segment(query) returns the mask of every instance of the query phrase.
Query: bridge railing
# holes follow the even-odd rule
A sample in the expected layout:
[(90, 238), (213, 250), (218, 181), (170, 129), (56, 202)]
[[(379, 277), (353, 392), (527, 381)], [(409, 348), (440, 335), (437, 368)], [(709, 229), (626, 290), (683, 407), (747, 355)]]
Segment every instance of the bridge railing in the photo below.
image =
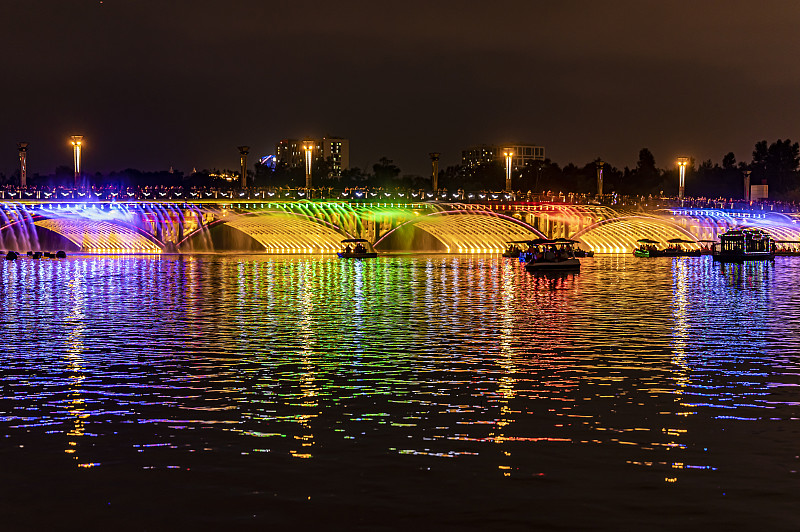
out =
[(256, 202), (318, 200), (328, 201), (414, 203), (424, 202), (496, 204), (555, 203), (578, 205), (630, 206), (650, 209), (666, 208), (718, 209), (754, 210), (776, 212), (799, 212), (800, 205), (792, 202), (770, 201), (746, 202), (740, 199), (712, 198), (684, 198), (657, 196), (623, 196), (616, 194), (609, 194), (599, 197), (593, 194), (570, 193), (547, 191), (536, 193), (521, 191), (483, 191), (404, 189), (397, 190), (358, 188), (335, 189), (330, 187), (313, 189), (272, 187), (266, 188), (226, 189), (217, 188), (193, 189), (179, 187), (111, 188), (76, 189), (39, 187), (22, 189), (13, 187), (0, 188), (0, 201), (11, 202), (179, 202)]

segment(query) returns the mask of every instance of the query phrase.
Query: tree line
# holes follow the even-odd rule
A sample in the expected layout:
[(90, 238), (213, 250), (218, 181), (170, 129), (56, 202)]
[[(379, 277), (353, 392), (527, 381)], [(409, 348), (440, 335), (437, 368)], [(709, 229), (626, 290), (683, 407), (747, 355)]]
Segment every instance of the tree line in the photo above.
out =
[[(699, 163), (691, 158), (686, 166), (685, 185), (687, 196), (738, 199), (744, 196), (744, 172), (749, 172), (751, 184), (768, 184), (770, 197), (800, 201), (800, 143), (780, 139), (769, 144), (765, 139), (756, 143), (750, 161), (738, 161), (732, 152), (725, 154), (719, 164), (707, 159)], [(679, 183), (679, 170), (675, 160), (666, 168), (659, 168), (651, 151), (647, 147), (639, 151), (636, 166), (619, 168), (607, 163), (603, 165), (603, 193), (617, 193), (621, 195), (658, 195), (677, 196)], [(570, 163), (562, 167), (550, 159), (534, 161), (512, 173), (512, 189), (533, 192), (595, 193), (597, 189), (597, 159), (580, 166)], [(337, 188), (360, 187), (395, 189), (430, 189), (431, 177), (403, 174), (390, 158), (383, 157), (373, 165), (371, 173), (356, 167), (342, 172), (341, 177), (329, 177), (328, 164), (319, 160), (312, 169), (313, 183)], [(450, 190), (502, 190), (505, 186), (505, 167), (501, 160), (469, 169), (460, 165), (448, 166), (438, 172), (438, 187)], [(278, 165), (274, 170), (256, 168), (257, 182), (277, 186), (303, 186), (305, 175), (304, 169)]]
[[(750, 161), (738, 161), (732, 152), (725, 154), (719, 164), (709, 160), (698, 163), (690, 158), (686, 168), (685, 183), (687, 196), (739, 199), (744, 196), (744, 174), (749, 171), (751, 184), (768, 184), (770, 197), (800, 201), (800, 145), (788, 139), (778, 140), (769, 144), (765, 139), (756, 143)], [(617, 193), (621, 195), (659, 195), (676, 196), (678, 192), (679, 170), (675, 160), (666, 168), (659, 168), (651, 151), (647, 147), (639, 151), (636, 166), (619, 168), (607, 163), (603, 165), (604, 193)], [(570, 163), (562, 167), (550, 159), (534, 161), (512, 173), (512, 189), (533, 192), (595, 193), (597, 189), (597, 159), (580, 166)], [(371, 173), (356, 167), (343, 171), (341, 177), (330, 177), (327, 163), (318, 160), (312, 168), (312, 181), (322, 186), (383, 188), (388, 189), (430, 189), (431, 177), (403, 174), (400, 168), (390, 159), (383, 157), (373, 165)], [(469, 169), (460, 165), (448, 166), (438, 172), (438, 186), (450, 190), (502, 190), (505, 186), (505, 167), (501, 160)], [(291, 168), (280, 164), (273, 170), (256, 167), (256, 181), (271, 186), (303, 186), (305, 177), (304, 168)]]
[[(749, 171), (751, 184), (768, 184), (770, 198), (800, 201), (800, 145), (787, 139), (768, 143), (765, 139), (756, 143), (749, 161), (738, 161), (732, 152), (727, 153), (719, 163), (690, 159), (686, 169), (686, 195), (693, 197), (720, 197), (738, 199), (744, 196), (744, 174)], [(176, 171), (147, 172), (134, 169), (127, 169), (117, 172), (82, 176), (82, 186), (123, 188), (130, 187), (170, 187), (234, 189), (240, 186), (239, 172), (230, 170), (201, 170), (186, 174)], [(383, 156), (367, 170), (356, 167), (343, 170), (339, 176), (332, 175), (330, 161), (316, 160), (312, 167), (313, 186), (338, 188), (431, 189), (431, 177), (403, 173), (393, 160)], [(512, 173), (512, 189), (533, 192), (593, 193), (597, 191), (597, 159), (580, 166), (570, 163), (562, 167), (549, 159), (532, 162)], [(641, 148), (635, 168), (618, 168), (606, 162), (603, 167), (604, 193), (617, 193), (621, 195), (677, 195), (679, 170), (673, 160), (667, 168), (659, 168), (649, 148)], [(450, 166), (438, 171), (438, 187), (450, 190), (502, 190), (505, 186), (505, 167), (501, 160), (473, 168), (458, 165)], [(305, 186), (305, 169), (301, 167), (292, 168), (281, 162), (274, 169), (257, 163), (248, 172), (248, 185), (256, 187), (284, 187), (295, 188)], [(72, 168), (60, 165), (51, 175), (28, 175), (28, 185), (34, 187), (71, 187), (74, 179)], [(11, 186), (19, 183), (19, 170), (10, 176), (0, 175), (0, 184)]]

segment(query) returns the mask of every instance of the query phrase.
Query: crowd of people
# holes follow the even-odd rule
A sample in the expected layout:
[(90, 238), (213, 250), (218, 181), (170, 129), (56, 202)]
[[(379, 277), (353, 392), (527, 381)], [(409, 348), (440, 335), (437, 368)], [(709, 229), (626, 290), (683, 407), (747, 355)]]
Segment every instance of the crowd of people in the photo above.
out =
[(346, 254), (362, 254), (367, 252), (366, 248), (361, 242), (357, 242), (355, 246), (351, 248), (350, 244), (346, 245), (344, 250)]

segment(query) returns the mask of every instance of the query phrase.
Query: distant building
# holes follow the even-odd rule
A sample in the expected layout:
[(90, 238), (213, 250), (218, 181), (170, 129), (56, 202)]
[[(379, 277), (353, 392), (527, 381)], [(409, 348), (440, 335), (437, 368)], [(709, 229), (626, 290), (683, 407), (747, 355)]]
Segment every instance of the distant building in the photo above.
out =
[(493, 145), (480, 145), (468, 148), (462, 151), (462, 166), (467, 169), (474, 169), (479, 166), (489, 164), (494, 161), (499, 161), (504, 165), (504, 152), (508, 149), (513, 150), (512, 166), (515, 170), (519, 170), (532, 161), (543, 161), (545, 158), (545, 148), (541, 146), (513, 144), (497, 144)]
[(462, 167), (469, 169), (474, 169), (479, 166), (489, 164), (494, 160), (498, 149), (494, 146), (484, 145), (472, 147), (462, 151)]
[(317, 140), (287, 139), (283, 139), (276, 144), (276, 159), (278, 164), (285, 164), (290, 168), (304, 167), (304, 153), (303, 146), (304, 142), (310, 142), (314, 143), (314, 156), (318, 158), (321, 151), (321, 146)]
[(286, 163), (290, 168), (305, 167), (304, 143), (313, 143), (313, 164), (324, 161), (328, 162), (330, 166), (328, 177), (340, 177), (343, 170), (349, 169), (349, 139), (334, 137), (325, 137), (321, 139), (285, 139), (278, 142), (276, 146), (276, 157), (277, 163)]
[(326, 137), (321, 140), (323, 160), (330, 162), (329, 177), (341, 177), (342, 171), (349, 169), (349, 140), (336, 137)]
[(768, 199), (768, 184), (762, 184), (758, 185), (750, 185), (750, 201), (760, 201)]

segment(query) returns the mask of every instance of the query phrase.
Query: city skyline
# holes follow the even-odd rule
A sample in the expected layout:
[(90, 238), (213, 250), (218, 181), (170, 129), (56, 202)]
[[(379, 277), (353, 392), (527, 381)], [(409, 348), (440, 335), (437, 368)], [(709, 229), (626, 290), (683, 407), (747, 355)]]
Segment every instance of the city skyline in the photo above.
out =
[(747, 161), (759, 139), (798, 138), (800, 106), (792, 96), (800, 86), (800, 69), (778, 53), (800, 43), (791, 23), (800, 6), (731, 2), (724, 10), (709, 2), (643, 6), (632, 1), (598, 5), (583, 1), (550, 7), (511, 1), (488, 13), (477, 3), (461, 3), (457, 12), (447, 6), (410, 3), (380, 8), (364, 2), (266, 6), (254, 1), (157, 4), (148, 0), (131, 5), (111, 1), (70, 4), (43, 0), (36, 9), (13, 3), (0, 28), (11, 51), (2, 64), (17, 80), (0, 89), (9, 106), (0, 135), (0, 171), (10, 173), (18, 166), (17, 142), (30, 142), (29, 174), (44, 173), (71, 162), (70, 135), (85, 135), (85, 170), (104, 172), (131, 167), (147, 170), (238, 167), (237, 145), (249, 145), (255, 157), (271, 154), (278, 139), (338, 135), (351, 140), (351, 166), (366, 168), (385, 155), (407, 173), (428, 175), (432, 150), (441, 153), (440, 168), (458, 164), (464, 147), (485, 143), (534, 142), (547, 148), (547, 156), (556, 162), (582, 164), (599, 157), (616, 167), (634, 166), (640, 148), (649, 147), (661, 167), (681, 156), (718, 161), (729, 151)]

